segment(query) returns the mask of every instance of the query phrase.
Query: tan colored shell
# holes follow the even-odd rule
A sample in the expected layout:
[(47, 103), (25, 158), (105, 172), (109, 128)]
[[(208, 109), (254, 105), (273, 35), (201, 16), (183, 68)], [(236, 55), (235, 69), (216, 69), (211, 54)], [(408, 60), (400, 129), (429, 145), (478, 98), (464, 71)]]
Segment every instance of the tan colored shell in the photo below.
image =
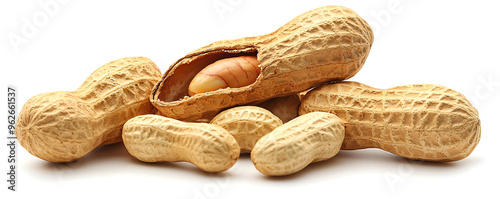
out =
[(220, 113), (212, 119), (211, 124), (218, 125), (229, 131), (229, 132), (237, 141), (241, 149), (241, 153), (249, 153), (253, 148), (256, 142), (263, 136), (269, 133), (279, 126), (283, 124), (279, 118), (266, 109), (254, 106), (241, 106), (228, 109)]
[(100, 145), (115, 143), (121, 141), (121, 132), (123, 124), (129, 119), (138, 115), (152, 113), (156, 110), (149, 101), (149, 95), (154, 85), (161, 77), (160, 71), (152, 61), (144, 57), (131, 57), (112, 61), (94, 71), (76, 91), (69, 92), (61, 91), (36, 95), (27, 101), (20, 112), (16, 128), (16, 136), (22, 146), (33, 155), (50, 162), (69, 162), (78, 159)]
[(219, 172), (224, 171), (232, 167), (239, 157), (240, 149), (236, 140), (224, 129), (216, 125), (201, 123), (188, 123), (157, 115), (142, 115), (129, 120), (124, 126), (122, 135), (124, 144), (131, 155), (140, 160), (146, 162), (162, 162), (167, 161), (171, 162), (182, 161), (186, 161), (195, 164), (203, 170), (209, 172)]
[(471, 153), (480, 140), (480, 121), (477, 111), (462, 94), (443, 86), (427, 84), (416, 84), (396, 87), (388, 89), (377, 89), (355, 82), (343, 82), (334, 84), (325, 85), (308, 92), (302, 101), (298, 114), (304, 114), (315, 111), (321, 111), (333, 113), (342, 119), (346, 121), (346, 135), (342, 149), (379, 148), (410, 159), (433, 161), (453, 161), (463, 159)]
[(287, 175), (295, 173), (303, 169), (311, 163), (321, 161), (332, 158), (339, 152), (344, 136), (345, 130), (343, 121), (333, 114), (321, 112), (313, 112), (298, 117), (277, 128), (272, 132), (262, 137), (256, 144), (251, 154), (251, 158), (257, 170), (266, 175), (277, 176)]
[[(175, 62), (163, 76), (161, 81), (156, 85), (151, 95), (151, 101), (158, 109), (161, 115), (178, 119), (191, 121), (201, 118), (211, 117), (224, 108), (247, 104), (296, 93), (328, 81), (348, 79), (356, 74), (361, 68), (367, 57), (373, 42), (373, 34), (369, 25), (353, 11), (347, 8), (339, 6), (326, 6), (305, 13), (295, 18), (277, 30), (267, 35), (215, 42), (192, 52)], [(253, 84), (238, 88), (225, 88), (188, 97), (188, 86), (195, 75), (205, 67), (218, 60), (230, 57), (235, 57), (244, 55), (256, 56), (260, 63), (261, 73)]]
[(299, 96), (298, 94), (294, 94), (288, 96), (275, 98), (264, 101), (255, 105), (264, 108), (268, 110), (275, 115), (280, 118), (283, 123), (285, 123), (297, 117), (298, 117), (298, 109), (300, 105), (300, 101)]

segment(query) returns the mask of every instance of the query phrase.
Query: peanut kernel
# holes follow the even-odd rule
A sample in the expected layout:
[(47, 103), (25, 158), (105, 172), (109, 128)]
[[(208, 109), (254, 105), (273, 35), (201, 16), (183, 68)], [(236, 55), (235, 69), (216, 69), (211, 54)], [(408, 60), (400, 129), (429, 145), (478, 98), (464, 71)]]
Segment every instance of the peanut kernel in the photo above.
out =
[(255, 56), (241, 56), (239, 57), (233, 57), (219, 60), (209, 65), (202, 70), (194, 77), (189, 86), (189, 95), (192, 96), (198, 93), (202, 93), (212, 91), (223, 88), (231, 87), (232, 88), (238, 88), (252, 84), (257, 78), (260, 73), (259, 62)]

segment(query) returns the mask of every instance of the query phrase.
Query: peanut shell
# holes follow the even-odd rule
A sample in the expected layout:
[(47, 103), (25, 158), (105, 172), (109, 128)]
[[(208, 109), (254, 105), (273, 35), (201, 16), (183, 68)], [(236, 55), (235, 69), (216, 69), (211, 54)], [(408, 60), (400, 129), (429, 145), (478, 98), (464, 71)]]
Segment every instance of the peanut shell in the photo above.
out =
[[(155, 87), (151, 95), (151, 101), (161, 115), (181, 120), (192, 121), (202, 118), (209, 118), (214, 116), (222, 109), (238, 105), (242, 105), (288, 95), (302, 91), (328, 81), (348, 79), (356, 74), (362, 67), (367, 57), (373, 42), (373, 34), (369, 25), (353, 11), (347, 8), (339, 6), (325, 6), (305, 13), (295, 18), (277, 30), (267, 35), (215, 42), (192, 52), (177, 61), (169, 68)], [(237, 88), (226, 88), (194, 95), (189, 98), (188, 93), (188, 86), (195, 75), (205, 67), (218, 60), (238, 56), (257, 56), (261, 72), (256, 81), (250, 85)]]
[(319, 111), (334, 113), (340, 118), (346, 121), (346, 135), (341, 149), (379, 148), (410, 159), (432, 161), (455, 161), (467, 157), (477, 145), (480, 139), (480, 119), (477, 111), (463, 95), (453, 90), (443, 86), (428, 84), (417, 84), (401, 86), (388, 89), (379, 89), (355, 82), (341, 82), (333, 84), (321, 86), (307, 93), (301, 103), (299, 114), (306, 114), (310, 112)]
[(266, 109), (254, 106), (241, 106), (228, 109), (220, 113), (212, 119), (211, 124), (218, 125), (229, 131), (229, 132), (237, 141), (241, 149), (241, 153), (249, 153), (253, 148), (256, 142), (263, 136), (269, 133), (279, 126), (283, 124), (279, 118)]
[(155, 109), (149, 101), (149, 94), (155, 84), (161, 77), (160, 71), (152, 61), (144, 57), (130, 57), (113, 61), (104, 65), (93, 72), (77, 90), (69, 92), (63, 91), (39, 94), (28, 100), (20, 111), (15, 130), (18, 141), (26, 150), (35, 156), (50, 162), (70, 162), (80, 158), (98, 146), (120, 142), (122, 126), (129, 119), (138, 115), (154, 113)]
[(268, 110), (273, 114), (280, 118), (283, 123), (285, 123), (297, 117), (298, 117), (298, 109), (300, 105), (300, 99), (298, 94), (294, 94), (288, 96), (275, 98), (264, 101), (255, 105), (256, 106), (264, 108)]
[(232, 167), (239, 157), (240, 149), (236, 140), (226, 130), (219, 126), (213, 124), (184, 122), (169, 118), (157, 115), (142, 115), (131, 119), (124, 125), (123, 132), (123, 141), (130, 154), (136, 158), (144, 162), (169, 162), (186, 161), (195, 164), (203, 170), (209, 172), (219, 172), (224, 171)]
[(277, 128), (270, 133), (262, 137), (256, 144), (251, 154), (251, 159), (255, 166), (261, 173), (272, 176), (281, 176), (295, 173), (303, 169), (308, 165), (312, 163), (329, 159), (336, 155), (339, 151), (344, 137), (345, 130), (343, 121), (333, 114), (322, 112), (313, 112), (298, 117)]

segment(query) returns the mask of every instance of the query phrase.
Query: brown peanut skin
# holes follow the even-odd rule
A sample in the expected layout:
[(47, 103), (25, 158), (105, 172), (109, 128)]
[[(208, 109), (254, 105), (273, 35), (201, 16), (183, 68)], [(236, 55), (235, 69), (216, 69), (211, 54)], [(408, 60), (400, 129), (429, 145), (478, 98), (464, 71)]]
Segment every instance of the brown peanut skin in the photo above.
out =
[(70, 92), (62, 91), (40, 94), (33, 97), (26, 102), (20, 112), (15, 132), (20, 144), (30, 153), (44, 160), (52, 162), (70, 162), (80, 158), (98, 146), (115, 143), (121, 141), (121, 132), (123, 124), (129, 119), (138, 115), (152, 113), (156, 111), (149, 101), (148, 94), (159, 79), (161, 75), (160, 71), (152, 61), (144, 57), (130, 57), (113, 61), (95, 70), (78, 89)]
[[(151, 95), (151, 100), (161, 115), (181, 120), (192, 121), (202, 118), (211, 118), (223, 109), (255, 102), (261, 102), (273, 98), (280, 97), (303, 91), (329, 81), (347, 79), (353, 76), (361, 69), (367, 58), (373, 42), (373, 33), (369, 25), (351, 9), (340, 6), (325, 6), (307, 12), (298, 16), (274, 32), (265, 35), (215, 42), (192, 52), (175, 62), (163, 76), (161, 81), (157, 83)], [(235, 88), (227, 88), (205, 93), (199, 93), (193, 96), (188, 97), (188, 86), (195, 75), (205, 67), (218, 60), (240, 56), (257, 56), (261, 71), (255, 82), (247, 86)]]
[(202, 123), (196, 123), (184, 122), (158, 115), (142, 115), (133, 118), (126, 122), (123, 128), (123, 141), (130, 154), (136, 158), (144, 162), (169, 162), (186, 161), (195, 164), (201, 169), (207, 172), (222, 172), (232, 167), (238, 159), (240, 150), (237, 142), (233, 136), (223, 128), (217, 125)]
[(240, 57), (236, 57), (219, 60), (206, 67), (194, 77), (189, 86), (188, 94), (192, 96), (198, 93), (204, 92), (208, 92), (229, 87), (236, 88), (246, 86), (252, 84), (258, 76), (260, 72), (259, 64), (255, 56), (241, 56)]
[(460, 160), (468, 156), (480, 141), (480, 119), (477, 111), (463, 95), (453, 90), (443, 86), (427, 84), (416, 84), (396, 87), (388, 89), (379, 89), (355, 82), (342, 82), (320, 86), (307, 93), (302, 99), (299, 114), (304, 114), (315, 111), (331, 112), (346, 121), (346, 135), (341, 149), (379, 148), (410, 159), (430, 161), (440, 161), (444, 162)]

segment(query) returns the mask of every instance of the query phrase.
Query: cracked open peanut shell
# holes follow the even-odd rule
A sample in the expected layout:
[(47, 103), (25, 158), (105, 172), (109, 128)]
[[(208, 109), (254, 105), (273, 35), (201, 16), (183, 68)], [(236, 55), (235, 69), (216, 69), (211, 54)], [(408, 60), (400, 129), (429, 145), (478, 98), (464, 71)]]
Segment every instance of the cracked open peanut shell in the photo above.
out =
[[(202, 118), (210, 118), (225, 108), (262, 101), (276, 97), (284, 96), (299, 92), (329, 81), (347, 79), (353, 76), (360, 70), (368, 56), (373, 40), (373, 33), (367, 22), (350, 9), (339, 6), (326, 6), (309, 11), (295, 18), (277, 30), (269, 34), (253, 37), (248, 37), (231, 40), (218, 41), (194, 51), (175, 62), (166, 72), (161, 79), (155, 86), (151, 94), (150, 99), (161, 115), (181, 120), (190, 121)], [(188, 97), (188, 86), (195, 75), (208, 65), (222, 59), (239, 56), (256, 56), (260, 64), (261, 73), (255, 82), (247, 86), (236, 88), (225, 88), (198, 94)]]

